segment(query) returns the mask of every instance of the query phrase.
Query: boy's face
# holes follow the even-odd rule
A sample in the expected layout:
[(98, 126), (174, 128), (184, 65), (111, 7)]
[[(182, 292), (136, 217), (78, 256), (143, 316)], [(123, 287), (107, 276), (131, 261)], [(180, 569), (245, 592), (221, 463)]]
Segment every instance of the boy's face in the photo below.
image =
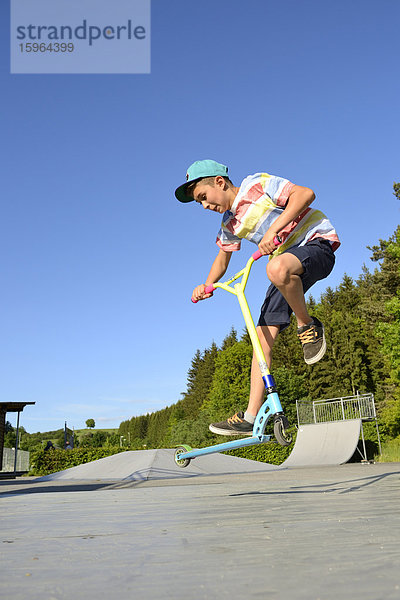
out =
[(203, 208), (222, 214), (231, 208), (232, 202), (230, 195), (227, 191), (225, 181), (223, 177), (217, 176), (215, 179), (214, 186), (200, 182), (195, 186), (193, 193), (193, 197), (196, 202), (202, 204)]

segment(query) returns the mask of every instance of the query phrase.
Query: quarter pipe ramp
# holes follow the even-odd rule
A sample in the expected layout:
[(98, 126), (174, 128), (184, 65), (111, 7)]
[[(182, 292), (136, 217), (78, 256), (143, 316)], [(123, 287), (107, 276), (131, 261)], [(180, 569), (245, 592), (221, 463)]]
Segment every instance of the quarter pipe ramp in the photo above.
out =
[(307, 466), (336, 465), (346, 463), (354, 454), (360, 436), (361, 420), (359, 419), (304, 425), (299, 427), (294, 448), (287, 460), (280, 466), (291, 467)]

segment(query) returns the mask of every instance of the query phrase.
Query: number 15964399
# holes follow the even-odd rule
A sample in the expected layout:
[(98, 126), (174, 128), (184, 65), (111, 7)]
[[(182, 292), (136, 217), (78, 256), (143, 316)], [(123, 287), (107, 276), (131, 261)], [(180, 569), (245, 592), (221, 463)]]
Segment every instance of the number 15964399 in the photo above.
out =
[(27, 42), (25, 43), (20, 43), (19, 46), (21, 52), (27, 52), (25, 53), (34, 52), (34, 53), (41, 52), (62, 52), (62, 53), (74, 51), (74, 45), (72, 42), (68, 43), (60, 43), (56, 42), (48, 43), (31, 43)]

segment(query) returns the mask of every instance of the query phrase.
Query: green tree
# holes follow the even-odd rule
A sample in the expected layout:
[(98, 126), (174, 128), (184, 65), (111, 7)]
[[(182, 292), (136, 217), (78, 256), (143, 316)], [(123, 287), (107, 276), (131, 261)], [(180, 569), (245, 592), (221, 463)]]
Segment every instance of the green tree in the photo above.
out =
[(214, 341), (210, 348), (206, 349), (202, 354), (197, 352), (188, 375), (188, 382), (187, 391), (183, 394), (182, 403), (185, 418), (194, 419), (198, 416), (200, 408), (206, 400), (213, 381), (216, 363), (219, 351)]
[(237, 334), (236, 330), (232, 327), (229, 334), (225, 337), (222, 343), (221, 347), (221, 351), (223, 351), (230, 346), (234, 345), (238, 340)]
[(297, 419), (296, 400), (302, 400), (308, 398), (307, 379), (306, 373), (299, 373), (296, 369), (289, 367), (281, 366), (274, 369), (273, 376), (276, 383), (282, 407), (291, 424), (297, 424)]
[[(381, 259), (382, 263), (380, 271), (384, 276), (383, 281), (379, 281), (381, 287), (385, 287), (387, 292), (384, 296), (383, 313), (376, 326), (376, 330), (384, 356), (384, 366), (388, 375), (385, 399), (380, 415), (384, 430), (389, 436), (394, 437), (400, 434), (400, 393), (399, 389), (400, 379), (400, 226), (398, 226), (388, 242), (380, 242), (379, 248), (375, 248), (375, 255), (377, 260)], [(400, 184), (395, 184), (394, 191), (396, 197), (400, 199)]]
[(94, 428), (95, 426), (95, 420), (93, 419), (90, 419), (86, 420), (86, 427), (89, 428)]
[(170, 427), (168, 439), (168, 445), (175, 446), (183, 443), (188, 444), (193, 447), (204, 447), (215, 442), (215, 436), (210, 432), (208, 427), (210, 422), (206, 413), (201, 413), (194, 419), (181, 419), (173, 422)]
[(89, 432), (82, 435), (80, 439), (80, 447), (85, 448), (101, 448), (109, 437), (111, 435), (106, 432), (98, 431), (93, 432)]
[(215, 370), (208, 397), (204, 399), (202, 406), (202, 410), (207, 413), (210, 418), (217, 421), (225, 418), (232, 412), (242, 409), (247, 403), (250, 387), (250, 373), (252, 357), (252, 347), (248, 344), (246, 340), (242, 340), (229, 346), (223, 351), (218, 354), (215, 361)]
[(159, 447), (163, 445), (167, 432), (171, 413), (173, 408), (167, 406), (166, 408), (158, 411), (151, 414), (149, 418), (149, 422), (146, 439), (147, 446), (152, 447)]
[(311, 393), (319, 397), (333, 397), (351, 395), (355, 395), (358, 390), (365, 390), (370, 386), (368, 349), (363, 319), (359, 308), (360, 302), (360, 292), (357, 285), (350, 276), (345, 275), (341, 283), (333, 294), (330, 290), (326, 298), (323, 294), (320, 302), (315, 309), (316, 314), (324, 324), (328, 347), (324, 360), (308, 368)]
[(16, 443), (16, 429), (14, 429), (8, 421), (6, 423), (4, 441), (4, 447), (9, 448), (14, 448)]

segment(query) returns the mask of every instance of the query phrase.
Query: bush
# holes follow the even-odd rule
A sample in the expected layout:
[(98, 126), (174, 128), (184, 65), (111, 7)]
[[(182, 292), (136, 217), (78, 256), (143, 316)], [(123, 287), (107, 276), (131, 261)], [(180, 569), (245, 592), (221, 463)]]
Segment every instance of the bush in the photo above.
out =
[(269, 443), (246, 447), (226, 452), (226, 454), (251, 460), (277, 465), (282, 464), (288, 457), (292, 451), (294, 446), (295, 440), (288, 446), (284, 447), (276, 443)]
[(53, 449), (47, 451), (41, 450), (32, 453), (30, 459), (31, 465), (29, 475), (41, 476), (50, 474), (83, 464), (97, 460), (123, 451), (121, 448), (116, 447), (112, 448), (81, 448), (69, 450)]

